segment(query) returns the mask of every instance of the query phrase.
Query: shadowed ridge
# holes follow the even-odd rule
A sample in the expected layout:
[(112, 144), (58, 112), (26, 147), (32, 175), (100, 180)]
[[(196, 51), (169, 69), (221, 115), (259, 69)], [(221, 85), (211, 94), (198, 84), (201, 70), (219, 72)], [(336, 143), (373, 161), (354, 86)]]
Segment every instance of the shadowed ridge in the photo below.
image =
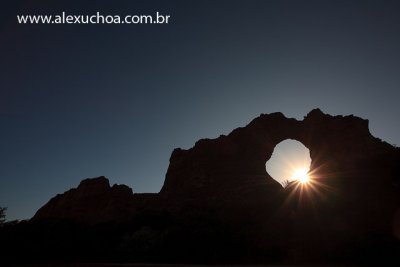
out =
[(130, 217), (131, 210), (133, 210), (133, 193), (132, 189), (125, 185), (114, 185), (111, 187), (108, 179), (103, 176), (95, 178), (90, 178), (82, 180), (77, 188), (71, 189), (62, 194), (59, 194), (50, 200), (50, 201), (37, 211), (32, 220), (63, 220), (88, 223), (90, 224), (111, 221), (125, 220)]
[(312, 110), (305, 116), (305, 119), (312, 119), (328, 117), (333, 117), (330, 115), (328, 115), (321, 111), (321, 109), (317, 108), (316, 108)]
[[(400, 211), (400, 150), (371, 135), (368, 128), (368, 121), (354, 116), (331, 116), (315, 108), (300, 121), (293, 118), (286, 118), (282, 113), (262, 114), (247, 125), (214, 139), (201, 139), (190, 149), (175, 149), (172, 154), (163, 187), (159, 194), (132, 194), (131, 188), (121, 185), (110, 186), (108, 180), (103, 177), (85, 180), (76, 188), (57, 196), (38, 211), (34, 218), (39, 221), (48, 219), (69, 220), (92, 224), (106, 222), (129, 223), (129, 230), (113, 245), (114, 249), (129, 249), (120, 252), (147, 257), (146, 261), (152, 261), (167, 250), (168, 259), (181, 259), (183, 254), (187, 255), (188, 262), (196, 262), (197, 256), (214, 255), (219, 259), (230, 259), (237, 255), (250, 262), (260, 259), (265, 263), (278, 259), (282, 262), (320, 261), (335, 262), (342, 260), (358, 261), (358, 254), (368, 259), (393, 259), (400, 244), (396, 236), (400, 231), (399, 215)], [(276, 145), (287, 139), (297, 140), (309, 149), (312, 162), (310, 171), (315, 182), (315, 187), (300, 191), (294, 183), (284, 188), (266, 173), (265, 164), (270, 158)], [(227, 246), (238, 252), (233, 254)], [(205, 248), (210, 248), (210, 253), (205, 252)]]

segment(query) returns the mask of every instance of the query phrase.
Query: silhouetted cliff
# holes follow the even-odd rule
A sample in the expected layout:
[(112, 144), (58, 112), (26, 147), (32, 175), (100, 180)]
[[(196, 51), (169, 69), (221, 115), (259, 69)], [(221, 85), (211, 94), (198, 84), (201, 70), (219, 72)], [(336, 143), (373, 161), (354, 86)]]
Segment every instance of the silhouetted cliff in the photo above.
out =
[[(400, 252), (400, 150), (371, 135), (368, 128), (368, 121), (354, 116), (329, 116), (317, 109), (310, 112), (302, 121), (286, 118), (282, 113), (262, 114), (244, 127), (215, 139), (203, 139), (198, 141), (193, 148), (187, 150), (177, 149), (173, 151), (163, 187), (158, 194), (133, 194), (130, 188), (122, 185), (110, 187), (108, 180), (102, 177), (82, 181), (79, 186), (53, 198), (39, 210), (26, 227), (31, 230), (50, 223), (54, 232), (39, 243), (43, 246), (64, 244), (68, 245), (85, 240), (98, 240), (93, 235), (87, 236), (86, 227), (105, 237), (102, 241), (86, 244), (85, 249), (93, 252), (87, 256), (92, 261), (100, 253), (109, 260), (210, 263), (223, 262), (356, 262), (393, 261)], [(310, 149), (312, 184), (307, 187), (293, 183), (284, 188), (269, 176), (265, 168), (265, 163), (271, 156), (275, 146), (285, 139), (295, 139)], [(68, 228), (77, 238), (73, 240), (53, 236), (67, 221), (78, 228)], [(73, 259), (80, 259), (82, 251), (78, 248), (69, 248)], [(28, 239), (35, 243), (39, 237), (29, 231)]]
[(111, 187), (108, 180), (104, 176), (92, 179), (86, 179), (81, 182), (78, 187), (70, 190), (51, 199), (45, 206), (38, 210), (33, 219), (70, 219), (79, 222), (91, 223), (125, 219), (130, 215), (129, 211), (133, 209), (133, 194), (132, 189), (125, 185), (115, 185)]
[(52, 198), (48, 203), (38, 210), (32, 220), (63, 220), (80, 223), (90, 224), (114, 222), (125, 222), (131, 219), (136, 210), (146, 204), (146, 199), (153, 198), (155, 194), (134, 194), (131, 188), (125, 185), (116, 185), (110, 186), (109, 181), (106, 177), (102, 176), (101, 177), (85, 179), (80, 183), (78, 187), (69, 190)]

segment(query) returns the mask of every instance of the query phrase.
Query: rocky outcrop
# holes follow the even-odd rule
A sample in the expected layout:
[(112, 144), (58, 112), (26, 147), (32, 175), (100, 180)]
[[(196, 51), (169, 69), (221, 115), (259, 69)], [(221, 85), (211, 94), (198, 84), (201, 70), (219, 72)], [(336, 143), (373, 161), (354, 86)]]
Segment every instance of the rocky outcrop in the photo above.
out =
[[(400, 149), (393, 146), (371, 135), (368, 128), (368, 121), (354, 116), (330, 116), (315, 108), (302, 120), (286, 118), (282, 113), (262, 114), (245, 127), (236, 129), (227, 136), (223, 135), (215, 139), (201, 139), (189, 150), (177, 149), (173, 151), (163, 187), (158, 194), (133, 194), (131, 188), (115, 185), (110, 187), (108, 180), (102, 177), (82, 181), (78, 187), (55, 197), (37, 212), (33, 220), (53, 219), (70, 220), (86, 223), (139, 221), (144, 222), (149, 214), (157, 214), (159, 224), (156, 231), (152, 229), (146, 232), (173, 243), (187, 236), (188, 230), (198, 233), (202, 229), (214, 238), (222, 233), (258, 255), (269, 255), (268, 251), (279, 251), (289, 259), (324, 257), (344, 257), (372, 251), (376, 243), (389, 251), (398, 245), (400, 204)], [(276, 145), (287, 139), (295, 139), (310, 149), (312, 184), (306, 187), (292, 184), (284, 189), (266, 172), (265, 164), (271, 156)], [(165, 226), (179, 217), (181, 227), (186, 230), (178, 238), (170, 233), (177, 231), (177, 226)], [(154, 219), (150, 219), (140, 227), (147, 230)], [(213, 218), (209, 226), (199, 225), (198, 221), (209, 221)]]
[(110, 186), (108, 179), (103, 176), (98, 178), (86, 179), (81, 182), (77, 188), (73, 188), (62, 194), (56, 196), (40, 209), (37, 212), (32, 220), (47, 220), (51, 219), (60, 220), (69, 220), (77, 222), (92, 223), (97, 223), (111, 221), (117, 221), (126, 220), (131, 215), (134, 208), (134, 199), (132, 189), (125, 185), (116, 185)]
[[(271, 156), (276, 145), (286, 139), (293, 139), (299, 141), (309, 148), (312, 160), (312, 171), (315, 178), (334, 181), (338, 184), (342, 184), (341, 189), (350, 190), (347, 186), (374, 183), (379, 183), (386, 188), (391, 187), (391, 182), (398, 183), (398, 177), (385, 175), (383, 179), (382, 174), (386, 172), (388, 167), (393, 170), (397, 168), (396, 162), (389, 160), (398, 157), (399, 150), (371, 135), (368, 128), (368, 121), (354, 116), (334, 116), (326, 115), (318, 109), (312, 111), (301, 121), (286, 118), (282, 113), (276, 113), (265, 115), (261, 115), (244, 128), (238, 128), (227, 136), (221, 136), (215, 139), (203, 139), (197, 142), (194, 147), (188, 150), (175, 149), (171, 156), (170, 163), (164, 184), (161, 190), (160, 195), (181, 201), (191, 199), (208, 201), (212, 200), (225, 201), (243, 200), (260, 197), (264, 198), (281, 190), (281, 186), (270, 177), (265, 168), (265, 164)], [(370, 164), (376, 159), (387, 159), (386, 166), (378, 170), (377, 162)], [(378, 177), (369, 177), (373, 167), (375, 172), (380, 173)]]

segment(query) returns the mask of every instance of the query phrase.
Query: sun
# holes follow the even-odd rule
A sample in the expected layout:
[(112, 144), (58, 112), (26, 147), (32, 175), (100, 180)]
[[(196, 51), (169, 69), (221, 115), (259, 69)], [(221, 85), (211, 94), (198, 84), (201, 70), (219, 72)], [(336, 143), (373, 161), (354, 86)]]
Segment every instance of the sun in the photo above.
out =
[(292, 176), (292, 180), (298, 181), (298, 182), (302, 184), (306, 184), (310, 182), (310, 177), (308, 173), (308, 169), (306, 168), (300, 168), (295, 170), (294, 171)]

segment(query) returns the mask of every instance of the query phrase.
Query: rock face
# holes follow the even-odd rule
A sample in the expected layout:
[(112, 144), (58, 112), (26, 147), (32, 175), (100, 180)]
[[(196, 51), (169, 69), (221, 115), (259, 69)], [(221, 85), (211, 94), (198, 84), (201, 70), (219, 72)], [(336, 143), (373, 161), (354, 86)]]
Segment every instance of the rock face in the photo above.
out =
[[(295, 259), (322, 257), (345, 257), (371, 251), (373, 246), (379, 245), (381, 250), (389, 250), (399, 245), (396, 237), (400, 231), (400, 149), (392, 146), (371, 135), (368, 128), (368, 121), (354, 116), (330, 116), (315, 108), (302, 121), (286, 118), (282, 113), (262, 114), (245, 127), (236, 129), (228, 135), (213, 139), (198, 140), (193, 148), (187, 150), (177, 149), (173, 151), (163, 187), (158, 194), (133, 194), (131, 189), (125, 186), (110, 186), (105, 177), (83, 180), (79, 186), (53, 198), (35, 214), (34, 220), (62, 219), (88, 223), (115, 221), (141, 220), (143, 212), (156, 211), (165, 213), (174, 218), (191, 218), (203, 216), (201, 220), (212, 217), (222, 226), (224, 233), (231, 231), (229, 237), (246, 246), (247, 251), (253, 251), (265, 256), (271, 251), (280, 251), (286, 258)], [(295, 139), (310, 149), (312, 182), (308, 187), (292, 184), (284, 188), (266, 173), (265, 164), (271, 156), (276, 145), (287, 139)], [(187, 229), (197, 229), (199, 220), (183, 219)], [(168, 239), (165, 235), (174, 231), (168, 229), (151, 236), (163, 236), (163, 242)]]
[[(286, 118), (282, 113), (275, 113), (258, 117), (245, 127), (236, 129), (227, 136), (221, 136), (216, 139), (205, 139), (198, 141), (194, 147), (188, 150), (176, 149), (172, 154), (164, 185), (161, 190), (160, 195), (181, 201), (191, 199), (208, 201), (212, 199), (220, 201), (229, 201), (239, 199), (257, 198), (261, 194), (263, 198), (275, 192), (281, 191), (281, 186), (270, 177), (265, 168), (265, 164), (271, 156), (276, 145), (287, 139), (294, 139), (304, 144), (311, 152), (313, 176), (318, 180), (329, 180), (341, 185), (341, 190), (352, 190), (352, 185), (362, 185), (362, 189), (373, 184), (388, 188), (399, 182), (399, 176), (389, 175), (388, 170), (398, 172), (398, 162), (399, 150), (371, 135), (368, 128), (368, 121), (352, 116), (332, 116), (323, 114), (320, 109), (312, 110), (302, 121)], [(370, 190), (378, 190), (373, 185)]]
[[(282, 113), (261, 115), (245, 127), (236, 129), (227, 136), (221, 136), (215, 139), (204, 139), (197, 142), (194, 147), (188, 150), (176, 149), (172, 154), (164, 185), (160, 193), (162, 197), (169, 200), (173, 208), (184, 205), (206, 207), (211, 207), (223, 212), (222, 219), (233, 218), (227, 223), (238, 229), (250, 221), (256, 232), (248, 231), (244, 234), (254, 239), (258, 237), (260, 246), (284, 246), (286, 251), (296, 251), (301, 257), (310, 258), (316, 255), (333, 255), (333, 251), (346, 257), (346, 249), (377, 240), (384, 247), (383, 243), (393, 238), (393, 229), (400, 229), (400, 225), (395, 221), (400, 209), (400, 150), (371, 135), (368, 128), (368, 121), (354, 116), (332, 116), (324, 114), (320, 109), (314, 109), (301, 121), (286, 118)], [(297, 140), (310, 149), (312, 183), (309, 187), (290, 186), (284, 189), (270, 177), (265, 168), (265, 164), (271, 156), (276, 145), (287, 139)], [(298, 245), (300, 240), (309, 240), (300, 242), (304, 250), (299, 253)], [(260, 234), (266, 237), (260, 241)]]
[(98, 223), (113, 220), (126, 220), (130, 215), (134, 207), (134, 201), (132, 189), (125, 185), (116, 185), (110, 186), (108, 179), (103, 176), (96, 178), (82, 180), (78, 187), (56, 196), (50, 200), (47, 204), (37, 211), (33, 219), (44, 219), (71, 220), (76, 222), (93, 223)]

